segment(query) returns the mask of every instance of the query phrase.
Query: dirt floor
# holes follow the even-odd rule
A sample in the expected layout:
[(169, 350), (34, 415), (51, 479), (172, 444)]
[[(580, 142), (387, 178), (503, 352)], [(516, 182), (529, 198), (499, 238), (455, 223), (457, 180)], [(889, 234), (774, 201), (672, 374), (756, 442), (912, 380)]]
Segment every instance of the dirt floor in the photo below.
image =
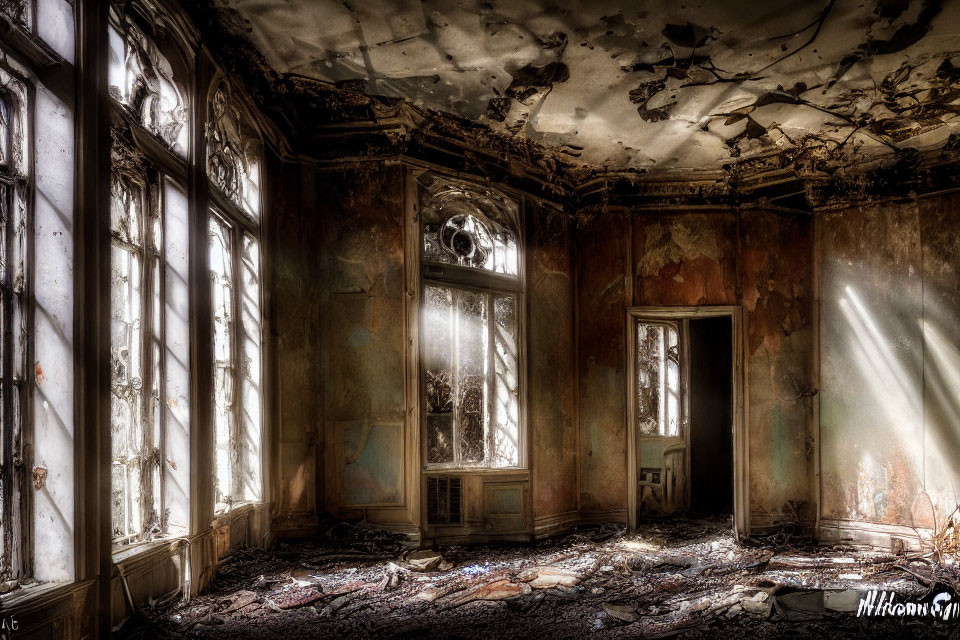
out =
[[(886, 603), (926, 603), (930, 613), (934, 596), (944, 591), (957, 604), (955, 565), (932, 561), (929, 554), (897, 555), (809, 545), (782, 534), (762, 540), (733, 541), (729, 519), (650, 521), (632, 535), (615, 525), (598, 526), (531, 546), (447, 547), (435, 552), (409, 552), (396, 537), (366, 526), (330, 521), (315, 539), (281, 543), (269, 551), (241, 550), (222, 562), (213, 590), (188, 602), (166, 603), (127, 621), (116, 634), (123, 638), (299, 638), (348, 637), (527, 638), (632, 637), (747, 638), (960, 637), (960, 605), (950, 621), (939, 619), (954, 612), (942, 600), (937, 619), (931, 615), (856, 616), (862, 599), (877, 606)], [(871, 588), (882, 591), (871, 601), (866, 599)]]

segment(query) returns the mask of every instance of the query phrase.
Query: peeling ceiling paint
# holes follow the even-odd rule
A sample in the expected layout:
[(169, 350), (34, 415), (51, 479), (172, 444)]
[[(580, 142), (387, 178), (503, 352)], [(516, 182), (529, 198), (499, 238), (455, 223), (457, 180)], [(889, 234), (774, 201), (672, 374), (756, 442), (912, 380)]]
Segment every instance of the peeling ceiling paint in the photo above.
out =
[(218, 0), (221, 7), (234, 9), (248, 22), (250, 38), (278, 73), (304, 76), (355, 91), (408, 99), (416, 105), (451, 113), (559, 150), (573, 163), (619, 170), (716, 169), (740, 160), (779, 153), (822, 160), (857, 160), (909, 149), (927, 150), (944, 144), (960, 125), (960, 0), (767, 0), (636, 2), (552, 0)]

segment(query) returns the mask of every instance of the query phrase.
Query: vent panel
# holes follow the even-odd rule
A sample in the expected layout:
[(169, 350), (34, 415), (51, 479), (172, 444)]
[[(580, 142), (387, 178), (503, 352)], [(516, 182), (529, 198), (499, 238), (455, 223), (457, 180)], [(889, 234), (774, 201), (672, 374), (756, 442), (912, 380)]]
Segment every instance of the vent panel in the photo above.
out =
[(461, 520), (462, 486), (460, 477), (427, 477), (427, 520), (429, 525), (460, 524)]

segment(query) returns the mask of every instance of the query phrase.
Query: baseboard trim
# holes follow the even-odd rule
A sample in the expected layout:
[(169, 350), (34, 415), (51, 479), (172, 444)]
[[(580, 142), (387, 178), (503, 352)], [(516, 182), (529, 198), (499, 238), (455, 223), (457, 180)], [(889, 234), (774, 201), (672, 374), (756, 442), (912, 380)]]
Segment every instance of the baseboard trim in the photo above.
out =
[(562, 534), (574, 528), (580, 522), (580, 514), (575, 511), (566, 512), (537, 517), (534, 520), (533, 536), (535, 540), (538, 540)]
[(623, 524), (627, 523), (627, 509), (615, 509), (617, 510), (595, 511), (580, 511), (579, 524), (584, 525), (612, 523)]
[(903, 525), (896, 525), (841, 519), (821, 519), (817, 537), (820, 544), (844, 544), (854, 546), (893, 550), (917, 551), (922, 549), (923, 541), (932, 539), (933, 531), (927, 528), (915, 528)]

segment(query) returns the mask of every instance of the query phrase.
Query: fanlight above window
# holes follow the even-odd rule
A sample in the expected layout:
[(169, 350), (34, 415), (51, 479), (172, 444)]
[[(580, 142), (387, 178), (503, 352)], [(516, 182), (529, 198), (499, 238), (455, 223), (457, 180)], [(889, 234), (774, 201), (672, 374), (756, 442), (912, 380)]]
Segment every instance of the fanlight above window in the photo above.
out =
[(495, 190), (471, 186), (425, 173), (419, 180), (422, 191), (424, 261), (448, 264), (511, 276), (518, 276), (517, 205)]
[(123, 27), (123, 31), (111, 24), (109, 28), (110, 61), (109, 74), (109, 90), (112, 97), (131, 111), (142, 126), (163, 141), (168, 148), (182, 158), (186, 157), (188, 146), (187, 110), (185, 102), (174, 78), (173, 68), (154, 43), (139, 28), (128, 22)]
[(253, 219), (258, 219), (260, 212), (260, 166), (261, 146), (258, 134), (234, 101), (230, 86), (222, 79), (211, 94), (206, 135), (207, 151), (207, 173), (214, 185), (230, 200)]

